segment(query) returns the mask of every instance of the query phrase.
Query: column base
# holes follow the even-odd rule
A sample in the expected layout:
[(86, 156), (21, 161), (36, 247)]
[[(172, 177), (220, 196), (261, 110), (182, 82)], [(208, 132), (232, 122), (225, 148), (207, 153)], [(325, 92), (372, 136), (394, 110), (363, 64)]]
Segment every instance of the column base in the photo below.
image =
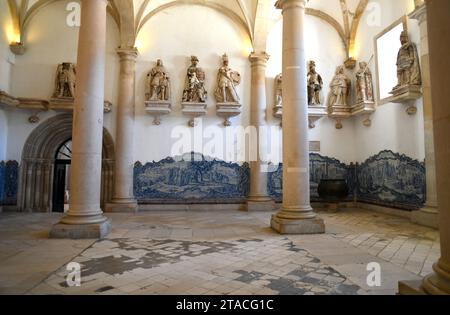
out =
[(247, 201), (247, 211), (251, 212), (252, 211), (274, 211), (276, 208), (275, 201), (269, 197), (250, 197)]
[(321, 234), (325, 233), (325, 225), (323, 219), (319, 218), (294, 220), (280, 218), (276, 215), (272, 215), (271, 225), (272, 229), (281, 234), (305, 235), (310, 234)]
[(112, 220), (108, 219), (101, 223), (81, 225), (64, 224), (62, 223), (55, 224), (50, 232), (50, 238), (59, 239), (102, 239), (106, 237), (110, 233), (111, 229), (111, 221)]
[(415, 295), (426, 295), (426, 294), (422, 287), (422, 282), (421, 280), (418, 280), (414, 281), (400, 281), (399, 284), (399, 295), (406, 295), (404, 296), (410, 295), (408, 296)]
[(411, 220), (412, 222), (420, 225), (437, 229), (438, 227), (439, 229), (439, 215), (438, 208), (434, 207), (426, 207), (416, 211), (412, 212), (411, 216)]
[(134, 213), (138, 212), (138, 205), (136, 200), (132, 199), (113, 199), (111, 202), (106, 204), (105, 207), (105, 212), (110, 213)]

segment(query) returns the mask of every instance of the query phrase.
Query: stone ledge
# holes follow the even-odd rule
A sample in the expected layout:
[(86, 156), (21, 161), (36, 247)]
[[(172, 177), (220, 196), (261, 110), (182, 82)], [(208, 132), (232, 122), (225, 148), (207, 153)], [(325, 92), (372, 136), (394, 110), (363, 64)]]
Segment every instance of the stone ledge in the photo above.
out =
[(106, 237), (110, 233), (111, 229), (111, 220), (109, 219), (104, 222), (97, 224), (79, 225), (57, 224), (53, 226), (50, 232), (50, 238), (57, 239), (102, 239)]

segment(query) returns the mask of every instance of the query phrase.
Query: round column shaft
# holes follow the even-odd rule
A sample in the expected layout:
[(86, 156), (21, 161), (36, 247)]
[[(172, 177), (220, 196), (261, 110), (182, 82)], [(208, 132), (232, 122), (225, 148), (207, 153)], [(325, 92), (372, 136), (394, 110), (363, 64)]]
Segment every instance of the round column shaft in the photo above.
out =
[(119, 49), (118, 54), (120, 58), (119, 92), (117, 112), (116, 135), (116, 153), (114, 179), (114, 192), (112, 201), (106, 207), (106, 212), (133, 212), (137, 211), (137, 203), (134, 197), (133, 187), (134, 149), (134, 133), (135, 111), (135, 68), (138, 51), (134, 48)]
[(266, 124), (266, 66), (269, 56), (264, 53), (252, 53), (249, 57), (251, 64), (251, 102), (250, 125), (257, 129), (258, 139), (256, 161), (251, 161), (250, 166), (250, 194), (247, 203), (247, 211), (258, 211), (273, 210), (275, 207), (274, 201), (268, 196), (267, 185), (267, 178), (268, 174), (264, 164), (264, 155), (267, 150), (266, 140), (261, 135), (262, 129)]
[(281, 211), (272, 217), (271, 227), (282, 234), (307, 234), (324, 233), (325, 229), (323, 220), (317, 218), (310, 204), (310, 191), (308, 121), (307, 90), (307, 75), (305, 51), (305, 38), (304, 33), (306, 0), (279, 0), (276, 4), (277, 8), (282, 9), (283, 19), (283, 205)]
[(55, 225), (51, 233), (51, 237), (64, 238), (95, 238), (102, 237), (110, 231), (110, 222), (102, 213), (100, 207), (101, 183), (103, 124), (104, 91), (105, 73), (106, 17), (107, 0), (82, 0), (81, 19), (81, 25), (79, 34), (77, 68), (77, 83), (74, 110), (71, 179), (71, 194), (69, 211), (59, 224)]

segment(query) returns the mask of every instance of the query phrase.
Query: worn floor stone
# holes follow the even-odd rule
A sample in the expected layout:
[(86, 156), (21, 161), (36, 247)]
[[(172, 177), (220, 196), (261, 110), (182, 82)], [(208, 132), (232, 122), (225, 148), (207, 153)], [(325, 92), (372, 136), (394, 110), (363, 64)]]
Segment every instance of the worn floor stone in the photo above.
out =
[[(47, 214), (0, 214), (0, 294), (203, 294), (214, 295), (257, 294), (268, 295), (285, 294), (289, 295), (344, 294), (396, 294), (398, 280), (416, 280), (422, 274), (428, 272), (439, 252), (437, 231), (417, 226), (402, 219), (358, 209), (347, 209), (335, 214), (320, 213), (327, 225), (327, 233), (322, 235), (294, 236), (282, 236), (275, 233), (268, 226), (272, 213), (218, 212), (159, 212), (109, 215), (113, 220), (113, 231), (106, 239), (101, 241), (89, 240), (77, 241), (48, 239), (48, 230), (59, 219), (59, 215)], [(66, 267), (69, 262), (78, 262), (81, 266), (82, 287), (68, 287), (66, 280), (67, 272)], [(371, 262), (378, 262), (382, 269), (382, 287), (367, 286), (367, 265)]]

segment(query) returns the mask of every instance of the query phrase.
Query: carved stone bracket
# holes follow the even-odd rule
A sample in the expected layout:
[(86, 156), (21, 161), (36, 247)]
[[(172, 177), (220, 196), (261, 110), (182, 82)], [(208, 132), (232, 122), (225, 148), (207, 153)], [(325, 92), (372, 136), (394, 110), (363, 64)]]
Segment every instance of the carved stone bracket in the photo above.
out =
[(190, 117), (190, 119), (188, 123), (190, 127), (195, 127), (195, 118), (198, 118), (206, 115), (207, 113), (207, 104), (205, 103), (193, 103), (183, 102), (182, 105), (182, 110), (183, 114), (189, 117)]
[(397, 89), (392, 92), (393, 96), (389, 100), (390, 102), (404, 104), (408, 107), (406, 111), (409, 115), (413, 115), (417, 113), (417, 109), (415, 105), (415, 101), (421, 97), (422, 97), (422, 90), (421, 86), (417, 85), (407, 85)]
[(146, 101), (145, 104), (147, 113), (154, 117), (153, 125), (160, 125), (161, 123), (161, 116), (168, 115), (172, 112), (171, 105), (172, 104), (168, 101)]
[(322, 118), (328, 115), (326, 106), (322, 105), (311, 105), (309, 106), (308, 107), (308, 112), (309, 128), (311, 129), (315, 128), (315, 123)]
[(238, 103), (217, 103), (217, 114), (219, 117), (223, 117), (225, 119), (224, 124), (225, 127), (231, 126), (231, 121), (229, 120), (231, 117), (235, 117), (240, 115), (241, 113), (241, 109), (242, 105)]

